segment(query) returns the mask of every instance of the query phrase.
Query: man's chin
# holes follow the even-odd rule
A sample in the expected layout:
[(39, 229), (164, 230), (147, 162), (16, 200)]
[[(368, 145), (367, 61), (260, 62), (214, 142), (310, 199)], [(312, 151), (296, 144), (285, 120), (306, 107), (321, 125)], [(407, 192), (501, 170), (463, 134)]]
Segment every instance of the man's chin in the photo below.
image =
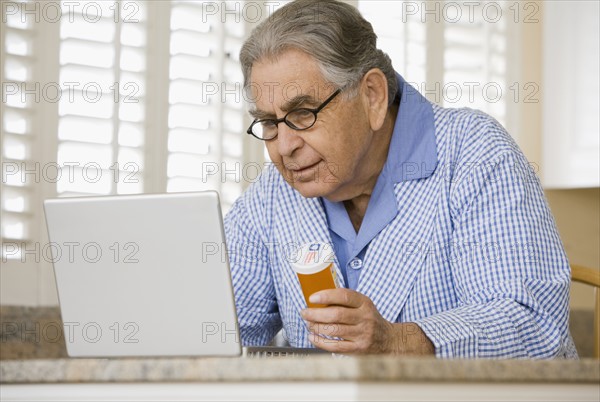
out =
[(305, 182), (295, 181), (293, 182), (288, 182), (294, 189), (300, 193), (303, 197), (308, 198), (322, 197), (327, 195), (330, 191), (330, 189), (322, 183), (311, 181)]
[(353, 198), (351, 194), (339, 187), (332, 184), (320, 183), (301, 183), (297, 182), (293, 183), (287, 182), (305, 198), (312, 198), (321, 197), (326, 199), (331, 202), (342, 202)]
[(335, 178), (329, 176), (319, 175), (318, 172), (312, 172), (300, 175), (290, 171), (286, 171), (284, 177), (287, 183), (300, 193), (304, 198), (326, 197), (336, 191), (339, 185), (331, 180)]

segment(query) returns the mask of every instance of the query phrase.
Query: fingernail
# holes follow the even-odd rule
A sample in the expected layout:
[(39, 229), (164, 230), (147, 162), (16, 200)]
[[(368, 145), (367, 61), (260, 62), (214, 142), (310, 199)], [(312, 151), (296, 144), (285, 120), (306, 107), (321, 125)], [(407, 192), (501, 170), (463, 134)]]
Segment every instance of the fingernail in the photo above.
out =
[(309, 301), (312, 303), (317, 303), (321, 302), (321, 298), (319, 294), (318, 293), (314, 293), (316, 294), (312, 294), (309, 298)]

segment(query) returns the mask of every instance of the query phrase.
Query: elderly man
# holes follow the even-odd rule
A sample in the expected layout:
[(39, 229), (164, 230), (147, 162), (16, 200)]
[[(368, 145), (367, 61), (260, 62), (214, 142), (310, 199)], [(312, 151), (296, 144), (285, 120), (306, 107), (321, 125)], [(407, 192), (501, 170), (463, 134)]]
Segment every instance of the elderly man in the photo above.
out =
[[(240, 53), (246, 88), (252, 96), (251, 114), (255, 120), (247, 131), (264, 142), (274, 165), (236, 201), (225, 220), (238, 317), (244, 345), (266, 345), (282, 327), (291, 346), (316, 347), (339, 353), (435, 354), (440, 357), (524, 357), (543, 358), (576, 356), (568, 330), (569, 266), (537, 177), (528, 174), (526, 159), (506, 131), (491, 117), (470, 109), (445, 109), (430, 103), (395, 73), (388, 56), (376, 47), (376, 34), (355, 8), (337, 1), (298, 0), (280, 9), (253, 31)], [(331, 243), (335, 249), (335, 267), (343, 287), (314, 293), (309, 301), (326, 306), (308, 309), (290, 262), (291, 249), (308, 242)]]

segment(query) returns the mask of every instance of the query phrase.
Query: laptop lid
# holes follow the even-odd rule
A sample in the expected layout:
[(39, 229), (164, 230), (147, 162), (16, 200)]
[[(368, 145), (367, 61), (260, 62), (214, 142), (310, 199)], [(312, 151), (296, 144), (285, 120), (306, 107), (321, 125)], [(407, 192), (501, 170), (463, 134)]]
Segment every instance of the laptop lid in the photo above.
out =
[(208, 192), (46, 199), (44, 206), (66, 343), (68, 356), (79, 357), (151, 356), (241, 356), (241, 348), (218, 193)]

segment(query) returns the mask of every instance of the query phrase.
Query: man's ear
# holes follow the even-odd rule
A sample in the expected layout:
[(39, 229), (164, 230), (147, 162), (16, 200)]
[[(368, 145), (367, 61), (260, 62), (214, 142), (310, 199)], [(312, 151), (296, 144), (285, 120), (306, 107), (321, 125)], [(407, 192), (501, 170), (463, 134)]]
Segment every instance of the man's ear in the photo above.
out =
[(382, 126), (388, 110), (388, 84), (384, 73), (379, 68), (375, 68), (368, 71), (363, 77), (361, 86), (364, 100), (371, 128), (374, 131), (379, 130)]

